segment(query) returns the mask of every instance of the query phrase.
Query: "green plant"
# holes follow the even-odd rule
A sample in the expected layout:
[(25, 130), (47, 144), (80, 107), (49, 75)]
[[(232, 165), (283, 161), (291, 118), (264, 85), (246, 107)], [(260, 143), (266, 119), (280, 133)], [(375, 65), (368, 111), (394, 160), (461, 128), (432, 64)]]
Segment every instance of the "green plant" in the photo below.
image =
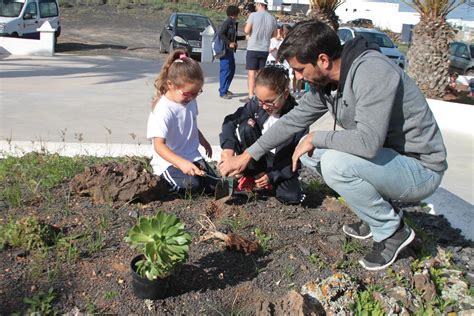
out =
[(317, 255), (313, 253), (311, 253), (308, 257), (309, 261), (314, 265), (318, 268), (316, 269), (321, 269), (324, 265), (324, 263), (322, 259)]
[(118, 294), (116, 291), (106, 291), (104, 294), (104, 299), (107, 300), (111, 300), (115, 298)]
[(5, 224), (0, 226), (0, 250), (1, 250), (8, 246), (15, 247), (21, 247), (27, 250), (42, 248), (52, 244), (54, 239), (55, 233), (52, 227), (39, 221), (38, 219), (29, 216), (16, 220), (11, 219)]
[(351, 239), (345, 238), (343, 242), (342, 249), (344, 254), (347, 255), (354, 252), (356, 253), (363, 254), (367, 251), (366, 250), (365, 246), (358, 241)]
[(53, 310), (52, 303), (56, 297), (55, 293), (53, 288), (49, 288), (47, 293), (40, 292), (31, 298), (25, 297), (22, 301), (30, 306), (27, 311), (29, 313), (37, 313), (41, 315), (48, 315), (57, 314)]
[(382, 304), (374, 298), (373, 294), (376, 288), (370, 287), (365, 290), (361, 292), (357, 292), (355, 295), (354, 303), (349, 306), (354, 313), (354, 315), (367, 316), (379, 316), (385, 315)]
[(318, 181), (317, 180), (313, 180), (308, 182), (305, 186), (305, 190), (309, 191), (313, 191), (319, 192), (325, 196), (335, 196), (333, 197), (340, 196), (326, 184)]
[(144, 259), (138, 261), (136, 264), (138, 274), (151, 280), (164, 277), (170, 271), (179, 263), (187, 259), (189, 248), (191, 241), (191, 236), (184, 228), (184, 224), (174, 215), (165, 213), (160, 211), (154, 216), (147, 216), (139, 218), (136, 225), (129, 230), (125, 240), (132, 248), (137, 249), (144, 254)]
[(257, 226), (254, 230), (254, 234), (260, 246), (261, 250), (263, 254), (266, 254), (270, 252), (270, 242), (272, 238), (271, 235), (266, 234), (258, 227)]
[(248, 225), (248, 222), (241, 216), (233, 216), (235, 217), (225, 219), (221, 222), (223, 226), (228, 226), (230, 227), (232, 232), (237, 232), (239, 231)]

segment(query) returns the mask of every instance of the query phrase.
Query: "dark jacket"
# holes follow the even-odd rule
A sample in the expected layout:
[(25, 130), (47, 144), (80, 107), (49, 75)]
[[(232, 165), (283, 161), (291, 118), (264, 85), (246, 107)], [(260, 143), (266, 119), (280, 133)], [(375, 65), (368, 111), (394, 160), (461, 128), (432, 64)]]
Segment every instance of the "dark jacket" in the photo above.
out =
[[(232, 18), (228, 17), (223, 23), (219, 29), (219, 36), (224, 42), (226, 46), (226, 50), (233, 50), (228, 46), (232, 42), (236, 42), (239, 40), (244, 40), (246, 36), (241, 36), (237, 35), (238, 26), (238, 22), (234, 21)], [(233, 51), (235, 52), (235, 48)]]
[[(260, 106), (257, 99), (254, 98), (244, 106), (237, 109), (236, 112), (225, 117), (222, 127), (222, 131), (220, 135), (220, 144), (222, 149), (231, 149), (239, 154), (243, 152), (241, 145), (237, 137), (236, 131), (240, 123), (247, 123), (250, 118), (256, 120), (256, 126), (261, 132), (264, 123), (269, 117), (268, 113)], [(267, 173), (270, 179), (271, 183), (275, 183), (292, 178), (295, 174), (292, 170), (292, 155), (301, 138), (309, 132), (307, 128), (295, 134), (277, 147), (273, 159), (273, 164), (267, 167)], [(290, 95), (287, 100), (280, 113), (282, 117), (295, 107), (297, 103), (294, 98)]]

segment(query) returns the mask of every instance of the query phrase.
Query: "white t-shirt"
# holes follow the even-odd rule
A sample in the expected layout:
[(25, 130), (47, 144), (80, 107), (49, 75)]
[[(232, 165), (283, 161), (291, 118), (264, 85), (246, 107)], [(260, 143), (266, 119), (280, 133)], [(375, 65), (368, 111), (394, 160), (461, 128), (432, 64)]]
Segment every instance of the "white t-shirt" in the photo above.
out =
[[(269, 53), (268, 57), (267, 58), (266, 64), (280, 64), (279, 62), (277, 63), (276, 60), (277, 52), (279, 48), (283, 41), (283, 39), (279, 39), (275, 37), (271, 39), (269, 50), (270, 51), (273, 49), (277, 49), (274, 51)], [(288, 70), (290, 74), (292, 72), (289, 64), (285, 59), (282, 64), (284, 68)]]
[[(262, 131), (262, 135), (266, 133), (271, 127), (273, 125), (280, 119), (280, 114), (271, 114), (265, 122), (264, 122)], [(275, 148), (270, 151), (274, 154), (275, 154), (276, 150)]]
[(278, 39), (277, 37), (273, 37), (270, 42), (269, 50), (270, 52), (267, 58), (267, 63), (275, 62), (278, 49), (283, 41), (283, 39), (282, 38)]
[[(197, 103), (195, 99), (185, 105), (171, 101), (166, 96), (162, 96), (149, 116), (147, 127), (147, 138), (151, 140), (156, 137), (164, 138), (168, 147), (176, 154), (192, 162), (203, 159), (198, 150), (199, 144), (199, 136), (197, 124), (197, 116), (198, 114)], [(151, 165), (155, 174), (160, 175), (172, 164), (162, 158), (154, 149), (152, 144), (152, 158)]]

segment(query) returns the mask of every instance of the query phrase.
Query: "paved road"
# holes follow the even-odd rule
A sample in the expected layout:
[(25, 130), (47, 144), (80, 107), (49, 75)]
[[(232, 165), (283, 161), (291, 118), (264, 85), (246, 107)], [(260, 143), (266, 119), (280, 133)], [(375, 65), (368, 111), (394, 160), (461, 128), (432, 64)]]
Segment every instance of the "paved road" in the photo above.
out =
[[(82, 143), (131, 144), (147, 147), (146, 132), (146, 122), (153, 93), (153, 82), (161, 67), (163, 60), (145, 60), (119, 57), (58, 55), (54, 57), (34, 57), (0, 56), (0, 141), (6, 149), (9, 142), (22, 141)], [(458, 205), (464, 204), (467, 214), (474, 214), (472, 203), (474, 203), (473, 190), (474, 145), (472, 129), (466, 125), (466, 130), (445, 128), (440, 123), (448, 151), (449, 168), (445, 175), (441, 186), (455, 198), (460, 199)], [(206, 79), (203, 93), (198, 99), (200, 113), (198, 117), (199, 126), (212, 145), (219, 145), (218, 136), (224, 116), (232, 112), (241, 105), (236, 99), (225, 100), (218, 97), (218, 63), (202, 65)], [(246, 95), (246, 73), (242, 65), (238, 65), (235, 78), (231, 90), (239, 97)], [(327, 116), (311, 128), (325, 130), (332, 128), (332, 119)], [(463, 215), (461, 221), (470, 226), (472, 217), (468, 219)], [(435, 203), (450, 201), (445, 196), (439, 200), (431, 200)], [(472, 109), (468, 113), (469, 117), (472, 117)]]

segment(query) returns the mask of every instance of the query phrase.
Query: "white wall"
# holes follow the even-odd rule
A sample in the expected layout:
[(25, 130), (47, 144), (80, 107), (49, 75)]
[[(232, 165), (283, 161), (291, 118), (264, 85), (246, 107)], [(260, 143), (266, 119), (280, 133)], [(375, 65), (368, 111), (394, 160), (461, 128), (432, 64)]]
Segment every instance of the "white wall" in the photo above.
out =
[(38, 30), (40, 33), (40, 40), (8, 37), (0, 37), (0, 55), (29, 55), (50, 56), (54, 55), (55, 29), (53, 29), (47, 20)]

